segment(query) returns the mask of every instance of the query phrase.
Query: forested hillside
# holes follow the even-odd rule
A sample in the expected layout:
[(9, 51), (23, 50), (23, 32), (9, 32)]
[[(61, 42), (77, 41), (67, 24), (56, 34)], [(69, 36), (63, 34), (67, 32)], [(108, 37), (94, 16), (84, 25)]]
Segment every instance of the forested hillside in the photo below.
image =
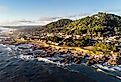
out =
[[(51, 24), (46, 25), (46, 27), (50, 30), (54, 30), (56, 32), (60, 32), (60, 31), (65, 33), (68, 34), (85, 34), (92, 35), (92, 34), (96, 35), (96, 34), (104, 36), (109, 35), (111, 35), (120, 34), (121, 28), (121, 17), (113, 14), (109, 14), (100, 12), (99, 13), (92, 16), (88, 16), (84, 18), (78, 20), (72, 21), (68, 19), (62, 19), (58, 21), (50, 23)], [(63, 26), (63, 30), (62, 28)], [(57, 30), (58, 29), (60, 30)]]

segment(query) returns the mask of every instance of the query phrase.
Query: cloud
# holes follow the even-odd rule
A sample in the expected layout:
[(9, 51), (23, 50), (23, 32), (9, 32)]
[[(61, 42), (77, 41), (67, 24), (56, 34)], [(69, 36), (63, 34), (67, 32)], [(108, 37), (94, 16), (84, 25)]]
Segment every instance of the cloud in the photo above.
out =
[(92, 14), (90, 13), (79, 13), (81, 14), (77, 14), (68, 16), (65, 17), (73, 20), (84, 18), (82, 17), (90, 16)]
[(51, 21), (61, 19), (63, 17), (42, 17), (38, 20), (41, 21)]
[[(36, 19), (30, 20), (32, 19), (25, 19), (27, 18), (23, 19), (20, 19), (16, 20), (18, 19), (12, 20), (14, 19), (10, 20), (12, 19), (6, 20), (7, 19), (3, 20), (0, 20), (0, 25), (4, 26), (15, 25), (44, 25), (49, 23), (52, 22), (56, 21), (60, 19), (68, 19), (75, 20), (80, 19), (87, 16), (91, 15), (91, 13), (80, 13), (78, 14), (66, 16), (54, 16), (42, 17), (38, 18), (40, 19)], [(1, 13), (1, 9), (0, 11)], [(2, 10), (2, 7), (1, 8)], [(4, 9), (4, 8), (3, 7), (3, 9)]]
[(56, 21), (60, 19), (70, 19), (74, 20), (78, 19), (91, 15), (91, 13), (82, 13), (73, 15), (65, 16), (56, 16), (48, 17), (50, 16), (46, 17), (40, 17), (38, 21)]

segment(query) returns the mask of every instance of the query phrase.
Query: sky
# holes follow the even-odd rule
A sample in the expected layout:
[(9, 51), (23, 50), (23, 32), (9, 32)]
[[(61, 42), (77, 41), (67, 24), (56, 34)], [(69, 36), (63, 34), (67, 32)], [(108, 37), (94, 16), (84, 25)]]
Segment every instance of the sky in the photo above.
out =
[(86, 15), (99, 12), (99, 11), (108, 12), (116, 14), (121, 15), (121, 0), (0, 0), (0, 21), (12, 20), (27, 19), (39, 19), (41, 17), (57, 17), (68, 16), (81, 15), (79, 16), (83, 15)]

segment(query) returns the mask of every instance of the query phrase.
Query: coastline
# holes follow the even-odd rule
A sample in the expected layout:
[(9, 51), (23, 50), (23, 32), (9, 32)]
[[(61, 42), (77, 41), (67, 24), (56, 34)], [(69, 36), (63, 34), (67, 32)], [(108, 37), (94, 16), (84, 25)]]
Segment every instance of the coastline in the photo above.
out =
[[(16, 39), (16, 41), (15, 39), (16, 43), (28, 43), (36, 45), (37, 47), (46, 48), (50, 47), (51, 48), (54, 50), (58, 50), (56, 51), (60, 52), (58, 51), (67, 53), (69, 51), (72, 53), (76, 54), (79, 53), (77, 54), (82, 53), (88, 54), (92, 52), (89, 50), (84, 49), (79, 47), (75, 47), (63, 46), (59, 46), (51, 44), (49, 44), (43, 41), (34, 40), (30, 40), (29, 42), (26, 40)], [(80, 55), (76, 55), (74, 56), (78, 56)], [(93, 55), (93, 54), (92, 53), (92, 55)]]
[(35, 47), (40, 48), (46, 51), (47, 52), (52, 54), (52, 56), (54, 52), (59, 53), (66, 54), (70, 54), (72, 57), (76, 57), (77, 59), (77, 64), (79, 60), (80, 62), (80, 58), (87, 58), (86, 61), (87, 61), (86, 64), (88, 65), (101, 64), (105, 64), (110, 66), (114, 66), (118, 65), (117, 62), (118, 61), (117, 58), (119, 56), (115, 55), (110, 56), (106, 55), (105, 57), (105, 54), (101, 54), (101, 51), (99, 55), (94, 54), (91, 50), (86, 50), (82, 48), (76, 47), (61, 46), (51, 45), (53, 44), (47, 44), (47, 43), (43, 41), (33, 40), (28, 41), (26, 40), (17, 39), (15, 40), (17, 44), (26, 43), (33, 44)]
[[(23, 53), (18, 54), (22, 57), (18, 57), (18, 58), (23, 60), (25, 61), (31, 61), (29, 60), (33, 61), (31, 59), (31, 55), (32, 53), (30, 52), (33, 52), (37, 50), (41, 50), (47, 53), (40, 53), (33, 59), (38, 59), (39, 62), (44, 61), (46, 63), (51, 63), (51, 61), (55, 63), (59, 62), (56, 60), (51, 60), (54, 59), (54, 56), (58, 55), (58, 60), (60, 61), (59, 55), (60, 56), (64, 56), (64, 60), (61, 61), (61, 63), (64, 63), (65, 68), (66, 68), (72, 72), (73, 72), (77, 71), (75, 72), (83, 73), (85, 75), (86, 72), (86, 76), (90, 76), (89, 77), (97, 80), (98, 82), (98, 79), (97, 78), (93, 78), (92, 74), (93, 76), (94, 72), (95, 74), (94, 76), (98, 74), (98, 78), (103, 75), (104, 75), (107, 77), (105, 78), (101, 77), (102, 80), (107, 80), (106, 78), (108, 77), (111, 78), (115, 78), (116, 82), (118, 82), (120, 79), (120, 73), (116, 72), (119, 71), (112, 68), (115, 67), (116, 69), (116, 66), (112, 66), (111, 68), (105, 65), (105, 66), (101, 64), (97, 64), (98, 62), (94, 65), (94, 63), (92, 63), (88, 66), (89, 65), (85, 65), (86, 64), (88, 63), (82, 63), (81, 64), (80, 58), (83, 59), (82, 56), (85, 56), (86, 57), (85, 53), (83, 51), (83, 55), (79, 55), (79, 54), (74, 55), (73, 52), (68, 52), (71, 51), (71, 50), (74, 51), (76, 50), (73, 50), (73, 47), (64, 47), (64, 50), (62, 46), (56, 46), (47, 44), (47, 43), (36, 40), (30, 41), (18, 39), (17, 38), (15, 43), (6, 44), (8, 45), (12, 45), (19, 46), (20, 49)], [(27, 50), (28, 50), (28, 49), (32, 43), (33, 47), (32, 48), (33, 51), (26, 53), (23, 52)], [(89, 57), (87, 54), (87, 60), (91, 61), (88, 59), (92, 56)], [(62, 52), (66, 50), (67, 50), (66, 52)], [(15, 51), (18, 53), (19, 53), (19, 51)], [(85, 70), (84, 72), (80, 70)], [(26, 45), (27, 43), (28, 45), (28, 46)], [(111, 81), (112, 80), (108, 79), (109, 80)], [(23, 45), (25, 46), (20, 46)], [(79, 49), (78, 47), (77, 50)], [(69, 62), (72, 61), (74, 62)], [(113, 79), (112, 82), (114, 81)], [(95, 60), (94, 58), (93, 60)], [(84, 64), (84, 65), (83, 67), (83, 64)], [(24, 55), (21, 55), (22, 54)], [(71, 55), (68, 55), (69, 54)], [(27, 57), (27, 60), (26, 59)], [(92, 69), (93, 68), (95, 69)], [(113, 71), (114, 70), (116, 71)]]

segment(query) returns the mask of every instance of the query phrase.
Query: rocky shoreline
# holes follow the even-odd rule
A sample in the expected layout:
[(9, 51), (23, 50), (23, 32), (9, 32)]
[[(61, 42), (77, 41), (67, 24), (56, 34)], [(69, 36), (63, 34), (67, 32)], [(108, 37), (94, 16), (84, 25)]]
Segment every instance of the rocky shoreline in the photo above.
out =
[[(34, 57), (38, 58), (36, 57), (43, 57), (41, 58), (48, 57), (63, 56), (63, 54), (65, 54), (64, 59), (60, 61), (59, 59), (59, 62), (66, 64), (72, 63), (79, 64), (84, 63), (90, 66), (96, 64), (106, 65), (113, 66), (121, 65), (121, 59), (120, 55), (116, 55), (116, 54), (108, 56), (110, 55), (107, 55), (103, 54), (97, 55), (91, 55), (82, 51), (77, 51), (74, 49), (73, 48), (71, 49), (67, 47), (67, 48), (56, 46), (50, 45), (46, 43), (44, 43), (40, 41), (38, 42), (33, 41), (29, 42), (24, 42), (28, 44), (28, 43), (33, 45), (32, 49), (35, 50), (41, 49), (42, 50), (47, 53), (39, 53)], [(20, 42), (17, 44), (15, 45), (22, 44), (22, 42), (21, 42)], [(42, 54), (46, 54), (47, 55), (42, 55)], [(56, 59), (55, 61), (57, 61)]]
[[(53, 57), (57, 56), (58, 58), (58, 56), (62, 57), (62, 59), (60, 60), (54, 60), (56, 63), (56, 61), (62, 63), (67, 64), (72, 63), (79, 64), (84, 63), (90, 66), (96, 64), (106, 65), (113, 66), (121, 65), (121, 56), (119, 55), (114, 54), (110, 55), (101, 54), (99, 55), (92, 55), (86, 52), (89, 52), (85, 50), (80, 48), (66, 47), (61, 46), (57, 46), (49, 44), (45, 43), (47, 42), (37, 41), (23, 41), (19, 39), (17, 39), (10, 37), (8, 40), (2, 41), (2, 44), (16, 45), (25, 44), (31, 44), (32, 46), (31, 48), (33, 51), (40, 50), (40, 49), (44, 51), (45, 52), (47, 53), (42, 53), (38, 51), (36, 55), (35, 54), (35, 58), (40, 57), (44, 58), (47, 57), (52, 57), (54, 59)], [(22, 52), (27, 55), (31, 55), (32, 53), (30, 52), (26, 53)], [(63, 57), (63, 53), (65, 56)], [(42, 55), (43, 54), (45, 55)]]
[[(81, 48), (69, 47), (58, 46), (49, 44), (43, 41), (33, 40), (29, 41), (25, 40), (25, 42), (23, 39), (23, 41), (20, 39), (16, 39), (18, 38), (13, 37), (13, 35), (5, 34), (7, 35), (4, 35), (0, 42), (2, 44), (14, 45), (27, 44), (31, 44), (33, 45), (32, 48), (33, 51), (36, 50), (40, 49), (46, 52), (47, 53), (41, 53), (37, 52), (39, 53), (35, 56), (35, 58), (39, 57), (53, 57), (57, 55), (61, 56), (61, 55), (65, 54), (66, 56), (61, 61), (59, 60), (60, 63), (68, 64), (70, 63), (74, 63), (79, 64), (84, 63), (90, 66), (96, 64), (106, 65), (113, 66), (121, 65), (121, 56), (117, 54), (113, 54), (109, 55), (101, 54), (97, 55), (93, 54), (93, 55), (88, 52), (89, 51)], [(25, 54), (31, 54), (31, 52), (27, 53)], [(42, 54), (46, 54), (46, 56), (45, 55), (43, 56)], [(55, 61), (57, 61), (56, 59)]]
[[(33, 82), (35, 82), (39, 80), (41, 81), (44, 80), (44, 82), (48, 82), (52, 80), (54, 82), (54, 81), (56, 82), (60, 80), (57, 79), (63, 77), (63, 79), (60, 81), (62, 82), (69, 82), (67, 81), (73, 82), (77, 81), (75, 78), (71, 81), (68, 79), (64, 79), (64, 77), (68, 77), (67, 76), (71, 77), (71, 75), (67, 75), (67, 74), (75, 73), (74, 75), (78, 74), (82, 76), (78, 77), (80, 76), (76, 77), (81, 79), (81, 80), (77, 80), (81, 82), (83, 75), (88, 77), (83, 78), (88, 80), (84, 82), (108, 82), (106, 81), (113, 82), (120, 82), (120, 78), (121, 76), (120, 72), (121, 70), (121, 66), (106, 67), (108, 68), (103, 67), (103, 65), (97, 64), (90, 66), (88, 66), (84, 63), (76, 63), (76, 57), (74, 62), (73, 58), (72, 60), (71, 57), (72, 57), (69, 53), (69, 52), (65, 54), (63, 53), (59, 53), (53, 52), (55, 53), (45, 51), (43, 48), (36, 47), (35, 45), (28, 43), (29, 44), (24, 43), (26, 44), (7, 45), (5, 45), (1, 44), (0, 46), (2, 51), (3, 49), (5, 54), (9, 56), (12, 56), (12, 58), (7, 58), (5, 63), (0, 64), (0, 75), (3, 77), (0, 77), (0, 81), (2, 82), (6, 82), (9, 80), (12, 82), (14, 80), (18, 82), (20, 81), (24, 82), (29, 82), (32, 77), (32, 81)], [(43, 75), (38, 75), (41, 76), (35, 79), (33, 77), (37, 77), (36, 74), (38, 74), (37, 70), (38, 70), (41, 69), (42, 71), (46, 71), (44, 73), (40, 71), (39, 74), (45, 74)], [(45, 80), (48, 76), (56, 80), (49, 79)], [(25, 76), (20, 78), (19, 78), (17, 75), (21, 76)], [(68, 62), (63, 61), (67, 58)], [(68, 73), (67, 72), (65, 76), (65, 71), (66, 69)], [(1, 56), (3, 52), (1, 51), (0, 56)], [(4, 75), (6, 74), (8, 75), (7, 77)], [(40, 78), (44, 76), (46, 77), (44, 78)], [(52, 76), (54, 73), (54, 77)], [(10, 80), (12, 78), (14, 79), (12, 80)], [(1, 57), (2, 59), (4, 58), (2, 57)], [(13, 74), (13, 75), (11, 74), (12, 72)], [(105, 77), (105, 78), (103, 77), (104, 75)], [(23, 80), (23, 81), (21, 80), (22, 78)], [(0, 60), (3, 62), (1, 59)], [(10, 71), (7, 70), (9, 69)], [(60, 70), (57, 69), (62, 69)], [(7, 57), (6, 55), (5, 57)], [(61, 76), (60, 74), (61, 72)], [(5, 79), (6, 77), (7, 79)], [(4, 60), (5, 62), (5, 59)], [(63, 62), (60, 62), (61, 61)], [(51, 73), (53, 74), (50, 74)], [(32, 73), (32, 76), (31, 75)]]

